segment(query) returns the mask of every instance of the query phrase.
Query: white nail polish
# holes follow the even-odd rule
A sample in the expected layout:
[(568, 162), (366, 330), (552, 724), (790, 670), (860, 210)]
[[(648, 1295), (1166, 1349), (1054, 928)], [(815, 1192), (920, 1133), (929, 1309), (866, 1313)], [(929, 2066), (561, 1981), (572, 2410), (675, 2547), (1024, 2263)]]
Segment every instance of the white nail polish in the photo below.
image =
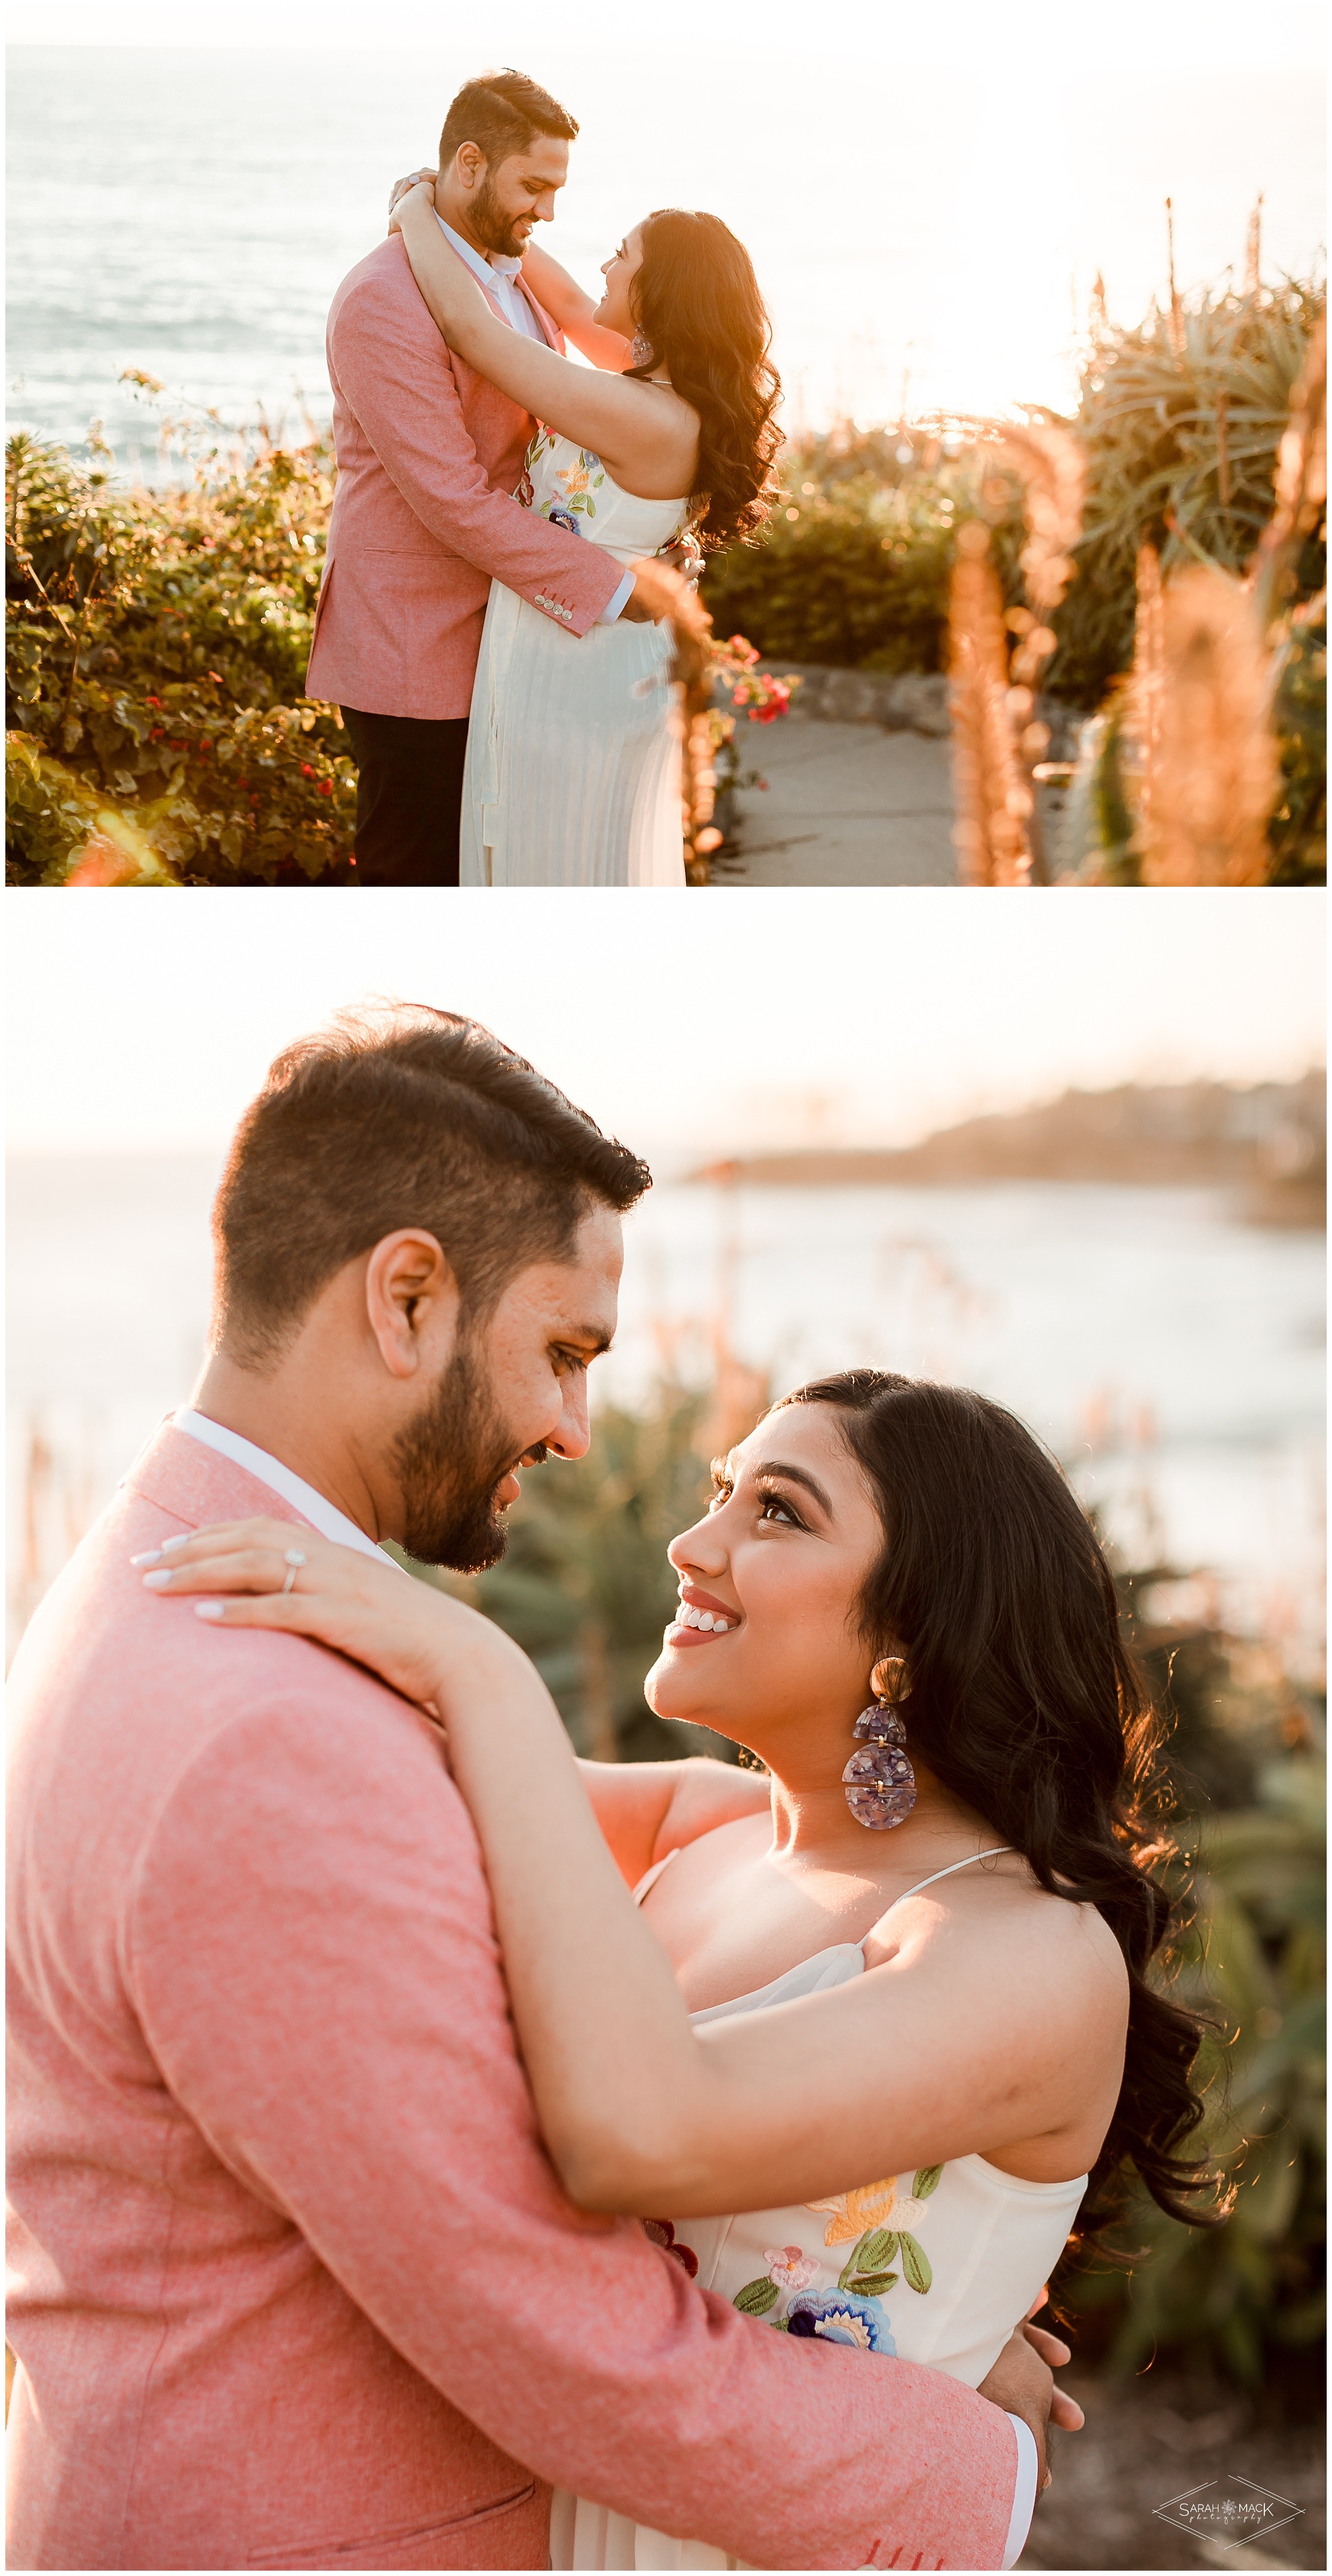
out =
[(133, 1568), (139, 1568), (159, 1563), (162, 1552), (159, 1548), (132, 1557), (130, 1563)]
[(190, 1532), (185, 1532), (172, 1537), (163, 1543), (161, 1553), (165, 1555), (169, 1552), (183, 1548), (189, 1544), (194, 1533)]
[(170, 1584), (173, 1579), (172, 1571), (168, 1568), (163, 1568), (157, 1571), (147, 1573), (141, 1578), (145, 1588), (160, 1589)]
[(203, 1620), (215, 1622), (223, 1618), (226, 1604), (217, 1600), (205, 1600), (195, 1604), (195, 1615)]

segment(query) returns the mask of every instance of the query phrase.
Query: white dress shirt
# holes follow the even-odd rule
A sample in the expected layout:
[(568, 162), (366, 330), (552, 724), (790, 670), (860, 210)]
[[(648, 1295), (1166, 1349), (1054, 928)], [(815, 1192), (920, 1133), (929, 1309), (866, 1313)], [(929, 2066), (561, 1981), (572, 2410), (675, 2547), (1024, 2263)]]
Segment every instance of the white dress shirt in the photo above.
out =
[[(548, 345), (536, 314), (518, 282), (522, 260), (493, 254), (484, 257), (436, 212), (436, 220), (453, 248), (498, 304), (502, 315), (511, 326), (542, 345)], [(634, 573), (628, 571), (596, 621), (607, 625), (616, 622), (634, 587)]]
[(1028, 2538), (1037, 2498), (1038, 2457), (1033, 2433), (1023, 2418), (1010, 2414), (1008, 2419), (1014, 2428), (1018, 2443), (1018, 2471), (1007, 2542), (1001, 2565), (1004, 2570), (1012, 2570), (1020, 2556)]
[(395, 1563), (355, 1523), (287, 1466), (232, 1430), (187, 1407), (178, 1409), (172, 1416), (173, 1426), (229, 1459), (296, 1508), (323, 1536), (389, 1564)]

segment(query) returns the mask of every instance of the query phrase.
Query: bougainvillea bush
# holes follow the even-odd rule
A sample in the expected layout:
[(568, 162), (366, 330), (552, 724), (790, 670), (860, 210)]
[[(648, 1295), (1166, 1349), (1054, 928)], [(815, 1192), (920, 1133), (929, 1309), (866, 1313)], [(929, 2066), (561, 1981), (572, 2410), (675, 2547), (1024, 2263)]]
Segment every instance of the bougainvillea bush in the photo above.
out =
[[(21, 434), (7, 448), (7, 875), (10, 883), (83, 886), (354, 882), (355, 773), (339, 711), (303, 693), (332, 499), (332, 459), (318, 438), (296, 451), (263, 443), (252, 461), (213, 481), (207, 456), (186, 489), (125, 492), (99, 467), (79, 469), (63, 450)], [(731, 702), (750, 721), (767, 724), (785, 712), (793, 685), (754, 669), (759, 655), (738, 635), (706, 652), (704, 673), (724, 679)], [(743, 775), (731, 749), (735, 716), (709, 715), (710, 745), (724, 785)]]
[(79, 469), (61, 449), (20, 434), (7, 447), (7, 878), (20, 884), (266, 884), (350, 880), (356, 780), (338, 710), (307, 699), (303, 687), (331, 502), (330, 458), (318, 442), (296, 451), (265, 446), (253, 462), (214, 482), (202, 470), (187, 489), (126, 493), (101, 468)]

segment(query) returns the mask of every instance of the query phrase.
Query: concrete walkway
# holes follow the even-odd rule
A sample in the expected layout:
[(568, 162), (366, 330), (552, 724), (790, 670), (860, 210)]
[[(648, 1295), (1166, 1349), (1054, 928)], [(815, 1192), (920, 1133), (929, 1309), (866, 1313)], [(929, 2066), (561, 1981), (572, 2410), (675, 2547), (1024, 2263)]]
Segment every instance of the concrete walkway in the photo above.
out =
[(717, 886), (866, 885), (956, 885), (958, 880), (951, 834), (952, 805), (948, 742), (869, 723), (831, 721), (793, 714), (766, 728), (741, 722), (737, 741), (743, 760), (770, 781), (767, 794), (751, 789), (739, 798), (738, 852), (715, 864)]

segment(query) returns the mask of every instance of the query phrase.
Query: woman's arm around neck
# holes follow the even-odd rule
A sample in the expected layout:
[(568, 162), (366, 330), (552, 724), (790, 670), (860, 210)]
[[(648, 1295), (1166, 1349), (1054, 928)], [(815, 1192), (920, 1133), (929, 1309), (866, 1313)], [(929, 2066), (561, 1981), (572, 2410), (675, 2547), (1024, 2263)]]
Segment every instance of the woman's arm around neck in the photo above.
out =
[(577, 365), (510, 326), (495, 313), (481, 287), (447, 241), (436, 215), (432, 191), (423, 185), (412, 190), (393, 211), (392, 228), (400, 230), (416, 283), (438, 329), (452, 350), (546, 426), (598, 455), (623, 488), (643, 499), (671, 499), (691, 492), (697, 459), (698, 425), (694, 413), (667, 388)]

